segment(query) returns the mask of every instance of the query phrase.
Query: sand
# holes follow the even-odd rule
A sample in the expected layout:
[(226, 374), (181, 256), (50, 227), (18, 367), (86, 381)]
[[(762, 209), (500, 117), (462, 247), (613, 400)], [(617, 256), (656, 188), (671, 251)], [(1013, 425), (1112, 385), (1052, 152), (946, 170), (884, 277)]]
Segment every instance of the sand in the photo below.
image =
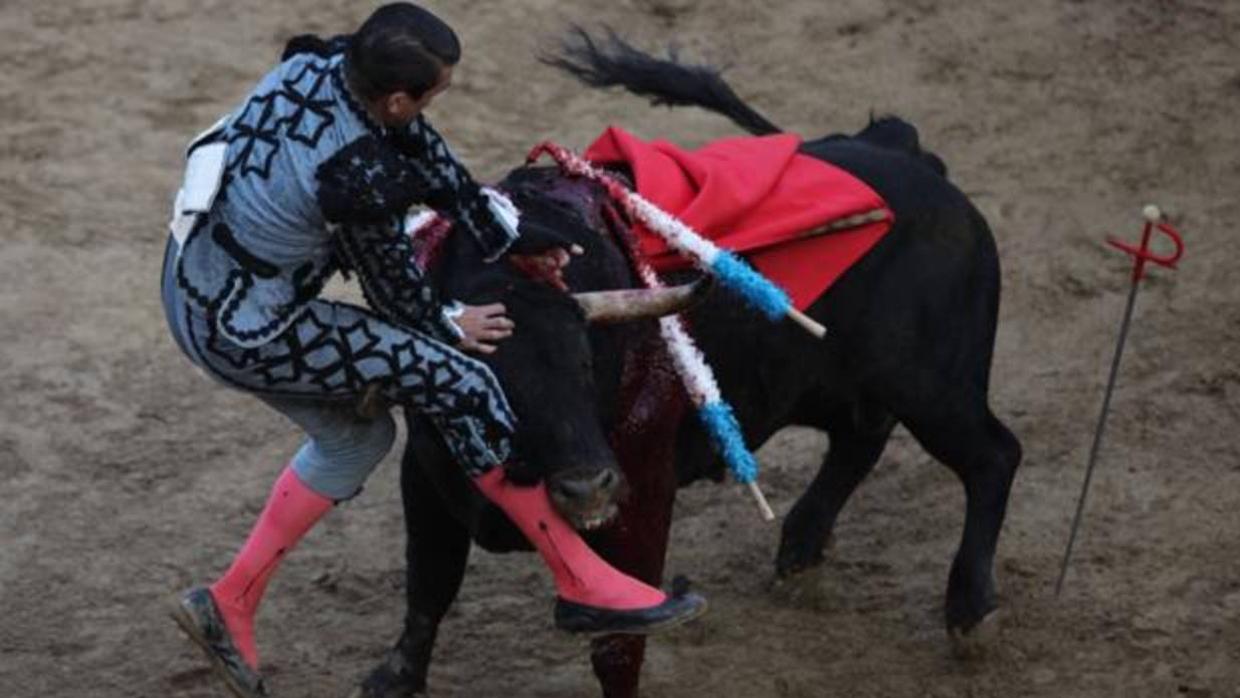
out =
[[(533, 60), (570, 21), (613, 24), (646, 48), (678, 41), (690, 55), (728, 64), (736, 90), (785, 128), (811, 136), (859, 129), (871, 113), (896, 113), (915, 123), (995, 228), (1003, 265), (1004, 292), (993, 384), (993, 403), (1026, 447), (996, 565), (1003, 609), (984, 657), (953, 659), (941, 622), (942, 593), (963, 517), (961, 488), (901, 430), (841, 518), (829, 562), (792, 588), (771, 586), (777, 527), (762, 524), (740, 488), (702, 484), (680, 493), (669, 570), (691, 575), (714, 604), (704, 622), (651, 642), (643, 694), (650, 697), (939, 696), (1240, 696), (1240, 287), (1235, 283), (1240, 174), (1240, 3), (1195, 0), (863, 1), (624, 0), (436, 2), (467, 42), (455, 87), (432, 107), (431, 117), (481, 178), (496, 179), (545, 137), (579, 148), (610, 123), (691, 145), (737, 132), (718, 116), (652, 109), (633, 97), (588, 92)], [(369, 3), (190, 0), (3, 0), (0, 4), (0, 628), (0, 697), (219, 696), (205, 663), (162, 614), (168, 593), (222, 571), (299, 437), (291, 426), (251, 398), (218, 387), (188, 366), (167, 335), (157, 294), (166, 220), (186, 141), (240, 99), (293, 33), (348, 31), (370, 10)], [(334, 512), (291, 558), (272, 587), (258, 631), (272, 687), (279, 696), (342, 697), (396, 637), (403, 609), (402, 528), (395, 456), (388, 458), (360, 498)], [(434, 697), (597, 695), (584, 643), (555, 634), (549, 619), (551, 587), (534, 557), (475, 554), (460, 601), (444, 625), (430, 681)], [(1188, 252), (1179, 271), (1156, 270), (1143, 288), (1084, 529), (1064, 597), (1051, 595), (1127, 291), (1127, 259), (1102, 244), (1106, 233), (1135, 237), (1146, 202), (1162, 204), (1187, 236)], [(778, 512), (786, 511), (817, 468), (825, 437), (789, 429), (760, 451), (767, 492)]]

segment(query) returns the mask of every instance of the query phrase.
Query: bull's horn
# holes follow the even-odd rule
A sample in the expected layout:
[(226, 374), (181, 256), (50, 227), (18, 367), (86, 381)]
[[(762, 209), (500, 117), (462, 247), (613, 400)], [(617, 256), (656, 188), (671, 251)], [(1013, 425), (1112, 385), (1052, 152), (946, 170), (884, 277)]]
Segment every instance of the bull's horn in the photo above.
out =
[(711, 277), (704, 277), (694, 282), (674, 287), (657, 289), (632, 289), (590, 292), (573, 294), (574, 299), (582, 309), (589, 323), (618, 323), (660, 317), (684, 311), (703, 299), (713, 285)]

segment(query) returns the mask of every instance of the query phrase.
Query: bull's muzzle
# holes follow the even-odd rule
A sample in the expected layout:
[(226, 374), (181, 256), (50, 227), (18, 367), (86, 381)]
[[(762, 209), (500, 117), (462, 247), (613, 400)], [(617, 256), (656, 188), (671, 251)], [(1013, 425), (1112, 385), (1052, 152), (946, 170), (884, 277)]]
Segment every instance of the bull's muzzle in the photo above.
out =
[(599, 527), (609, 521), (618, 512), (616, 503), (623, 486), (623, 476), (613, 468), (594, 469), (580, 469), (552, 476), (547, 483), (548, 492), (554, 506), (564, 518), (577, 528), (586, 530)]

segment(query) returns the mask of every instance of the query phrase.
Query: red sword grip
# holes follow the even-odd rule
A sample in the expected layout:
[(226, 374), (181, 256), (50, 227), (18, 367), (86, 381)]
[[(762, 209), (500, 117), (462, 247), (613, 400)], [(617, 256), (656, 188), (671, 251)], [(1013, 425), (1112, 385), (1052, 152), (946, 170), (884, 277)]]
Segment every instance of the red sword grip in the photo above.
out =
[[(1153, 223), (1147, 222), (1143, 230), (1141, 246), (1137, 247), (1114, 237), (1108, 237), (1107, 243), (1131, 256), (1135, 259), (1133, 274), (1133, 281), (1138, 282), (1144, 277), (1145, 265), (1149, 262), (1168, 268), (1174, 269), (1184, 253), (1185, 247), (1181, 234), (1169, 224), (1164, 222)], [(1158, 255), (1151, 251), (1150, 246), (1152, 234), (1156, 230), (1169, 238), (1176, 249), (1168, 255)]]

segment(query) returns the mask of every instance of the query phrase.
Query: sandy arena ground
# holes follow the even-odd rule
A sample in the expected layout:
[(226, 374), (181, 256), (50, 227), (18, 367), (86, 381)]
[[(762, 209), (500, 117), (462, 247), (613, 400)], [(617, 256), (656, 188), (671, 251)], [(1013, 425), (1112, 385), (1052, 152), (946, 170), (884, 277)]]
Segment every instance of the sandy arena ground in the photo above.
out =
[[(729, 63), (736, 90), (786, 128), (809, 135), (860, 128), (870, 113), (898, 113), (915, 123), (993, 224), (1005, 266), (993, 401), (1026, 446), (996, 564), (1004, 609), (987, 657), (953, 660), (941, 626), (941, 597), (962, 518), (962, 493), (954, 478), (899, 431), (877, 470), (843, 514), (830, 564), (792, 591), (770, 585), (777, 526), (763, 526), (738, 488), (702, 485), (681, 493), (670, 570), (689, 573), (714, 602), (701, 624), (651, 642), (644, 694), (656, 698), (857, 696), (1240, 696), (1240, 286), (1236, 286), (1240, 174), (1240, 4), (1234, 0), (837, 0), (508, 0), (435, 2), (468, 44), (454, 87), (430, 115), (480, 176), (496, 179), (544, 137), (581, 147), (609, 123), (691, 144), (737, 132), (717, 116), (652, 109), (630, 96), (593, 94), (538, 65), (532, 56), (570, 22), (611, 23), (648, 48), (676, 39), (694, 56)], [(279, 416), (192, 371), (168, 338), (156, 295), (166, 219), (185, 141), (241, 98), (293, 33), (349, 31), (372, 8), (371, 3), (196, 0), (0, 0), (0, 632), (0, 697), (221, 696), (202, 660), (162, 614), (168, 593), (219, 572), (243, 537), (298, 435)], [(277, 696), (342, 697), (396, 637), (402, 610), (402, 538), (395, 457), (390, 457), (360, 499), (333, 513), (286, 565), (264, 607), (259, 639)], [(583, 643), (557, 635), (550, 624), (550, 585), (535, 558), (476, 555), (460, 602), (445, 624), (431, 680), (435, 697), (596, 695)], [(1065, 596), (1056, 601), (1051, 590), (1081, 479), (1126, 290), (1126, 259), (1101, 244), (1105, 233), (1135, 236), (1143, 203), (1161, 202), (1187, 236), (1189, 251), (1179, 272), (1156, 271), (1142, 294), (1089, 513)], [(817, 467), (825, 438), (790, 430), (761, 450), (767, 493), (785, 512)]]

